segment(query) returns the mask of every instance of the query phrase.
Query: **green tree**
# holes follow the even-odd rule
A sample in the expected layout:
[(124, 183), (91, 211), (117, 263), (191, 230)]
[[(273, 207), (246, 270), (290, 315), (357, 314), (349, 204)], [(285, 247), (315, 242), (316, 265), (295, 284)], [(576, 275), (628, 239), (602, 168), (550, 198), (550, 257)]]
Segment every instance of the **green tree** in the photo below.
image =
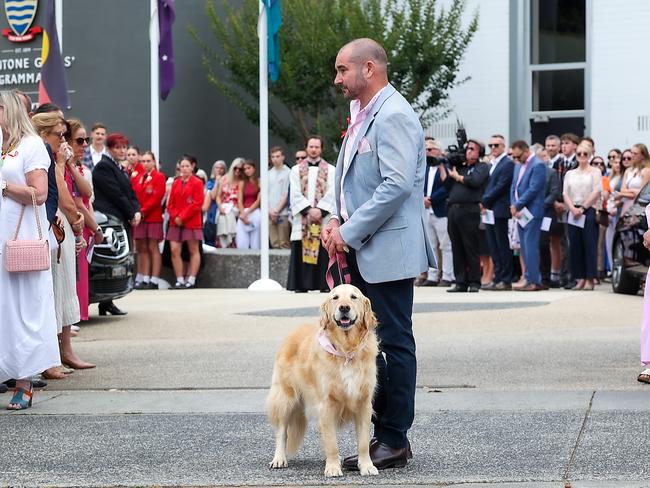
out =
[[(461, 24), (466, 0), (453, 0), (446, 10), (434, 0), (281, 0), (283, 26), (280, 31), (280, 77), (277, 83), (270, 84), (270, 102), (269, 125), (271, 131), (289, 144), (302, 142), (309, 133), (320, 133), (329, 142), (328, 149), (338, 148), (349, 110), (349, 104), (333, 86), (335, 58), (341, 46), (354, 38), (371, 37), (383, 45), (389, 57), (389, 80), (410, 101), (425, 126), (449, 113), (446, 102), (451, 89), (465, 81), (458, 78), (458, 70), (464, 54), (478, 26), (478, 13), (474, 12), (466, 28)], [(236, 9), (226, 0), (221, 0), (221, 13), (217, 9), (214, 0), (207, 0), (205, 9), (215, 39), (202, 39), (191, 26), (190, 31), (202, 49), (202, 57), (209, 81), (254, 123), (259, 123), (258, 43), (257, 25), (260, 0), (243, 0)]]

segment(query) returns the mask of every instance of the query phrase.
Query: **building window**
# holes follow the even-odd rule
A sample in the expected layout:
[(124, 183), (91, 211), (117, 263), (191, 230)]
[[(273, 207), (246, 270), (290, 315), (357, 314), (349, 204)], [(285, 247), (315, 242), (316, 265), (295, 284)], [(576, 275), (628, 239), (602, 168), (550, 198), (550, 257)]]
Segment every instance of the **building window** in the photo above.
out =
[(531, 46), (530, 59), (532, 65), (582, 62), (586, 61), (586, 44), (585, 40), (586, 28), (585, 0), (531, 0)]
[(547, 111), (570, 110), (584, 110), (584, 69), (571, 69), (569, 70), (559, 70), (533, 71), (533, 106), (532, 108), (534, 112)]

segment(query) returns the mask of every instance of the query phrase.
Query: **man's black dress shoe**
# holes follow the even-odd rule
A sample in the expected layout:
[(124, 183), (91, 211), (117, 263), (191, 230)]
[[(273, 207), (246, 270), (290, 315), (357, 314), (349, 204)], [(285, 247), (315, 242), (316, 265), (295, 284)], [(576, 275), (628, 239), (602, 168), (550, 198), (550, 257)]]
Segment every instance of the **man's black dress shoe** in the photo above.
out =
[(452, 293), (467, 292), (467, 288), (468, 287), (464, 286), (455, 285), (455, 286), (446, 290), (447, 292)]
[(108, 314), (115, 315), (125, 315), (128, 313), (120, 309), (111, 301), (107, 302), (103, 302), (99, 303), (99, 315), (104, 316)]
[[(406, 466), (409, 458), (410, 447), (398, 448), (393, 448), (376, 440), (370, 443), (370, 457), (375, 467), (379, 470), (394, 468), (400, 468)], [(358, 455), (345, 458), (342, 465), (343, 469), (357, 471), (358, 469)]]

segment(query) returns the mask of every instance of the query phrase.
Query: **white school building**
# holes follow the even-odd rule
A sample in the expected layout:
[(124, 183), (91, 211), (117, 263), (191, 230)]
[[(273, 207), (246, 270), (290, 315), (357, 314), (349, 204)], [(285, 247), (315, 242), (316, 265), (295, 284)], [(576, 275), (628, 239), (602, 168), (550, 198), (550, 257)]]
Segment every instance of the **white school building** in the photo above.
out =
[(458, 79), (471, 78), (451, 92), (449, 116), (427, 128), (426, 133), (440, 140), (445, 145), (455, 143), (456, 116), (463, 122), (469, 137), (477, 137), (487, 141), (490, 135), (501, 132), (509, 142), (518, 139), (542, 143), (546, 135), (570, 132), (593, 137), (598, 155), (605, 155), (609, 149), (616, 147), (623, 149), (637, 142), (650, 143), (650, 35), (647, 30), (650, 20), (650, 0), (467, 0), (466, 16), (479, 9), (479, 27), (466, 53)]

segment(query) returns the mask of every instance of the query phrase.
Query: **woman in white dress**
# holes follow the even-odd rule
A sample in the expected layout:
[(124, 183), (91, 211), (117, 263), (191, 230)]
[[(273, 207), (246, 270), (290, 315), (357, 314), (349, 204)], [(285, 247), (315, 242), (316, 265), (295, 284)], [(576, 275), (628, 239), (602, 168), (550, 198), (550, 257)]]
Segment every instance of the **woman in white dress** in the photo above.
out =
[[(4, 260), (0, 265), (0, 309), (2, 316), (0, 326), (0, 382), (13, 378), (17, 379), (14, 394), (7, 408), (14, 410), (29, 408), (32, 403), (33, 389), (29, 377), (60, 364), (51, 270), (17, 273), (10, 273), (5, 269)], [(42, 227), (47, 233), (47, 217), (44, 203), (47, 197), (47, 172), (50, 165), (50, 159), (42, 139), (35, 132), (19, 97), (14, 92), (0, 91), (0, 125), (2, 129), (2, 164), (0, 168), (0, 186), (3, 192), (0, 201), (0, 252), (4, 253), (6, 240), (12, 239), (17, 227), (21, 209), (25, 208), (18, 239), (38, 239), (37, 219), (32, 206), (31, 193), (35, 192), (38, 216)]]
[[(49, 145), (55, 159), (52, 163), (52, 169), (56, 169), (56, 176), (58, 195), (58, 207), (57, 214), (63, 225), (66, 236), (60, 246), (60, 256), (55, 250), (52, 254), (52, 272), (54, 287), (55, 308), (62, 364), (74, 369), (83, 369), (94, 368), (96, 365), (82, 361), (72, 348), (71, 337), (71, 326), (80, 321), (79, 301), (76, 291), (76, 268), (77, 254), (86, 244), (82, 235), (84, 224), (83, 216), (78, 210), (71, 194), (72, 178), (67, 167), (67, 160), (73, 156), (73, 152), (65, 141), (67, 130), (65, 121), (58, 112), (37, 113), (32, 118), (32, 123), (45, 143)], [(46, 379), (62, 379), (68, 371), (56, 368), (43, 372)]]

